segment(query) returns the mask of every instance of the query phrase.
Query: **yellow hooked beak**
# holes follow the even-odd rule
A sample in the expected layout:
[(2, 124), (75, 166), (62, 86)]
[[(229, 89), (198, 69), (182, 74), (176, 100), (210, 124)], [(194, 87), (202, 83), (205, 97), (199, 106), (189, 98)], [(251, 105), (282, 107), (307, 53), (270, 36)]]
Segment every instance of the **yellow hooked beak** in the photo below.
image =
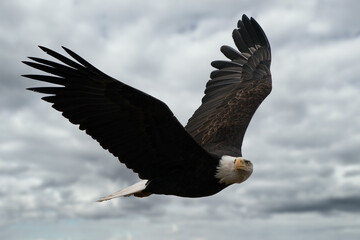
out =
[(237, 158), (235, 161), (234, 165), (234, 169), (237, 170), (249, 170), (249, 161), (242, 158)]

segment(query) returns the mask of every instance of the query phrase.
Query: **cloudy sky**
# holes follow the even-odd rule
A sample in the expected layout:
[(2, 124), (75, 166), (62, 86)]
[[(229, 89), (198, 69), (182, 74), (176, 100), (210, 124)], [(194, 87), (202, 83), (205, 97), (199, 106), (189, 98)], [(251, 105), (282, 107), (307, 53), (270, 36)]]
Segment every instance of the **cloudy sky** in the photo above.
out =
[[(285, 0), (269, 1), (243, 0), (215, 1), (151, 1), (121, 0), (96, 1), (68, 0), (56, 1), (34, 0), (1, 0), (0, 5), (0, 82), (0, 239), (45, 240), (106, 240), (171, 239), (203, 240), (234, 239), (327, 239), (358, 239), (360, 232), (360, 29), (359, 1), (289, 1)], [(20, 63), (28, 56), (48, 57), (36, 45), (43, 45), (62, 52), (61, 45), (70, 48), (111, 76), (151, 94), (167, 103), (184, 125), (198, 106), (211, 70), (210, 61), (224, 58), (218, 49), (224, 44), (232, 45), (231, 33), (242, 13), (254, 17), (261, 24), (271, 43), (273, 58), (272, 65), (273, 91), (257, 111), (246, 134), (243, 146), (243, 155), (254, 163), (254, 173), (247, 182), (229, 188), (212, 197), (197, 199), (189, 199), (167, 196), (152, 196), (144, 199), (124, 198), (101, 203), (94, 202), (99, 198), (137, 181), (137, 175), (127, 169), (89, 137), (72, 125), (47, 103), (40, 100), (41, 95), (26, 91), (25, 87), (40, 86), (37, 82), (21, 78), (20, 74), (36, 72)]]

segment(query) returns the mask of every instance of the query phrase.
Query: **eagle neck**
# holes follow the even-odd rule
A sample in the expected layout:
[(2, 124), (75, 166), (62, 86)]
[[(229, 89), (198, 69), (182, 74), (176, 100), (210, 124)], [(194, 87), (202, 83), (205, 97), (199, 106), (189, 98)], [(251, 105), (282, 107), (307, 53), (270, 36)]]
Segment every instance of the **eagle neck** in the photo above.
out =
[(238, 182), (238, 179), (239, 177), (234, 168), (234, 160), (237, 158), (235, 157), (225, 155), (223, 156), (222, 156), (217, 167), (217, 169), (215, 177), (218, 178), (220, 183), (224, 183), (228, 185)]

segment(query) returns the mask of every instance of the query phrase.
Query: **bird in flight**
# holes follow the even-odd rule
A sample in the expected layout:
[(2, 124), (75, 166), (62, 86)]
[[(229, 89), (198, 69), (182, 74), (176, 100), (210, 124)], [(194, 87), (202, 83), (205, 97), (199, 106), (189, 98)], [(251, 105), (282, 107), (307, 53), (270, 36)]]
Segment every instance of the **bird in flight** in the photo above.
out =
[(27, 89), (47, 95), (41, 98), (52, 104), (53, 108), (61, 112), (64, 117), (84, 131), (138, 175), (142, 181), (98, 200), (103, 201), (122, 196), (146, 197), (152, 194), (161, 194), (192, 198), (210, 196), (235, 183), (241, 183), (249, 178), (253, 171), (253, 163), (243, 157), (241, 150), (243, 138), (250, 121), (256, 110), (271, 91), (272, 85), (270, 69), (271, 59), (271, 49), (267, 38), (259, 23), (243, 14), (232, 34), (237, 50), (228, 46), (222, 46), (220, 50), (229, 59), (214, 61), (211, 64), (214, 68), (206, 85), (205, 94), (200, 105), (184, 128), (165, 103), (145, 93), (107, 75), (67, 48), (62, 47), (72, 59), (47, 48), (39, 46), (44, 52), (59, 61), (56, 62), (34, 57), (28, 57), (33, 61), (23, 61), (26, 65), (47, 73), (46, 75), (30, 74), (22, 76), (54, 85), (51, 86), (36, 87)]

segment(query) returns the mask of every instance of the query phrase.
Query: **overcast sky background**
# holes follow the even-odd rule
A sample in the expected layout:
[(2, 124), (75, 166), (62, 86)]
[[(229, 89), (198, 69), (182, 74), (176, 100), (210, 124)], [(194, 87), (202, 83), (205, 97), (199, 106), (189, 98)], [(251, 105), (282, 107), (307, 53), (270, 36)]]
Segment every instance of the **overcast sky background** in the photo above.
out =
[[(360, 1), (285, 1), (257, 1), (253, 0), (215, 1), (89, 1), (1, 0), (0, 5), (0, 124), (0, 239), (45, 240), (96, 240), (180, 239), (197, 240), (240, 239), (321, 239), (360, 239), (360, 24)], [(72, 49), (107, 74), (151, 94), (167, 103), (184, 125), (198, 106), (211, 70), (210, 61), (224, 58), (218, 49), (224, 44), (234, 46), (230, 34), (243, 13), (255, 18), (266, 32), (272, 47), (272, 63), (273, 91), (257, 111), (247, 131), (243, 146), (243, 155), (254, 163), (254, 174), (243, 184), (232, 186), (214, 196), (198, 199), (189, 199), (167, 196), (152, 196), (144, 199), (124, 198), (101, 203), (94, 202), (99, 198), (138, 181), (137, 175), (127, 169), (76, 126), (72, 125), (47, 103), (40, 100), (41, 95), (26, 91), (26, 87), (41, 86), (41, 83), (22, 78), (21, 74), (37, 72), (20, 63), (28, 56), (49, 57), (36, 47), (40, 44), (61, 52), (62, 45)]]

